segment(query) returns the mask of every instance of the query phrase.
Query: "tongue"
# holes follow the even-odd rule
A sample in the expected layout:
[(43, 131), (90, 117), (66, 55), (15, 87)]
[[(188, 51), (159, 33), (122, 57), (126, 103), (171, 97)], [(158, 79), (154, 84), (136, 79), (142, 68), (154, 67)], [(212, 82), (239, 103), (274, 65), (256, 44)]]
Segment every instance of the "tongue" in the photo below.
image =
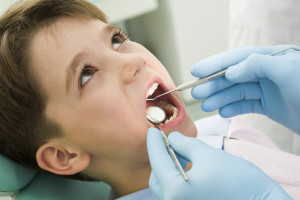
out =
[(150, 106), (156, 106), (155, 102), (153, 101), (146, 101), (146, 109)]
[(146, 108), (148, 108), (150, 106), (157, 106), (161, 108), (165, 111), (166, 115), (166, 119), (169, 119), (174, 113), (174, 109), (176, 108), (172, 105), (164, 101), (147, 101), (146, 104)]
[(166, 112), (167, 116), (172, 116), (174, 112), (174, 108), (175, 108), (174, 106), (168, 103), (163, 101), (159, 101), (157, 104), (157, 106), (161, 108)]

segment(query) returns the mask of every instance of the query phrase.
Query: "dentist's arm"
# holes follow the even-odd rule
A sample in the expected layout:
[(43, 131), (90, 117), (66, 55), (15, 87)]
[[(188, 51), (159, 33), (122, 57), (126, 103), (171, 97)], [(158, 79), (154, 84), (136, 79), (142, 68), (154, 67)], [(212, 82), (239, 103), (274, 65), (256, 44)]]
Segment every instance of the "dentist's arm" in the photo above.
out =
[(151, 189), (155, 196), (161, 200), (178, 200), (187, 199), (192, 200), (205, 199), (215, 200), (213, 199), (234, 200), (246, 199), (259, 200), (288, 200), (292, 199), (288, 195), (277, 183), (272, 180), (254, 165), (244, 159), (233, 156), (223, 151), (211, 147), (194, 138), (189, 138), (184, 136), (177, 132), (171, 133), (168, 138), (171, 145), (176, 152), (185, 159), (192, 163), (192, 169), (186, 173), (189, 180), (186, 182), (174, 164), (166, 149), (161, 135), (158, 129), (149, 128), (147, 138), (147, 145), (152, 171), (149, 183)]
[[(220, 78), (198, 86), (194, 87), (192, 91), (193, 98), (200, 99), (206, 98), (202, 104), (202, 109), (208, 112), (219, 109), (220, 115), (224, 117), (230, 117), (241, 114), (248, 113), (259, 113), (267, 116), (277, 122), (300, 134), (300, 51), (290, 50), (284, 53), (274, 56), (267, 55), (289, 47), (288, 45), (283, 46), (263, 47), (247, 47), (233, 50), (210, 57), (197, 63), (192, 70), (192, 74), (197, 77), (203, 77), (224, 69), (228, 68), (225, 77)], [(299, 49), (300, 47), (292, 46)]]

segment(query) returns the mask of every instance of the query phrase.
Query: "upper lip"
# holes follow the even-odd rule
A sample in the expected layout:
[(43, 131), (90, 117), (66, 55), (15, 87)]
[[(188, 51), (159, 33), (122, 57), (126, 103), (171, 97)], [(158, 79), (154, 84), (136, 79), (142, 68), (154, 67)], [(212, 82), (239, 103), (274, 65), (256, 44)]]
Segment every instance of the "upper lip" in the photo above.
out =
[(147, 94), (148, 90), (151, 88), (154, 83), (158, 83), (161, 88), (165, 91), (168, 91), (168, 89), (161, 78), (157, 77), (155, 77), (150, 81), (149, 81), (147, 85), (146, 86), (146, 87), (144, 91), (144, 101), (146, 104)]

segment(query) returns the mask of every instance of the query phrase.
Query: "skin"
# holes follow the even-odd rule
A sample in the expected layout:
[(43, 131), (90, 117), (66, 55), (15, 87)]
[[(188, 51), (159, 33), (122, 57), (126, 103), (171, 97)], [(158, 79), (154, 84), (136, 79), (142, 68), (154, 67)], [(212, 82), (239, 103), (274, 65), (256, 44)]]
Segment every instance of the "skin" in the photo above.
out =
[[(45, 113), (48, 118), (59, 124), (64, 134), (61, 138), (53, 138), (40, 147), (36, 155), (39, 166), (44, 169), (57, 174), (68, 175), (81, 172), (110, 184), (119, 197), (147, 187), (151, 169), (147, 153), (146, 142), (147, 129), (153, 125), (146, 118), (145, 92), (153, 80), (160, 78), (168, 89), (176, 87), (164, 66), (144, 47), (127, 39), (112, 46), (113, 32), (108, 33), (104, 30), (107, 24), (98, 20), (87, 20), (65, 17), (57, 20), (55, 24), (39, 31), (34, 37), (30, 47), (32, 68), (35, 75), (40, 83), (40, 87), (46, 96), (47, 100)], [(176, 130), (188, 136), (196, 137), (196, 129), (192, 120), (187, 115), (181, 123), (170, 128), (164, 128), (167, 134)], [(85, 54), (78, 63), (74, 77), (70, 80), (70, 89), (66, 89), (66, 78), (71, 61), (79, 53)], [(79, 83), (81, 68), (87, 63), (92, 65), (96, 70), (92, 77), (88, 77), (88, 82), (81, 88)], [(183, 104), (178, 94), (173, 95)]]

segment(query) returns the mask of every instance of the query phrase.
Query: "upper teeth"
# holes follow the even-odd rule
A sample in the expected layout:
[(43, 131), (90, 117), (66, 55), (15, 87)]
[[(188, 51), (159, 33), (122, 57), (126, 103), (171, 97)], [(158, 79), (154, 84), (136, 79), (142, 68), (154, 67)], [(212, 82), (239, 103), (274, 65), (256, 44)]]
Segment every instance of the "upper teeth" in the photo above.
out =
[(148, 90), (147, 94), (147, 98), (152, 95), (157, 88), (159, 84), (158, 83), (154, 83)]

